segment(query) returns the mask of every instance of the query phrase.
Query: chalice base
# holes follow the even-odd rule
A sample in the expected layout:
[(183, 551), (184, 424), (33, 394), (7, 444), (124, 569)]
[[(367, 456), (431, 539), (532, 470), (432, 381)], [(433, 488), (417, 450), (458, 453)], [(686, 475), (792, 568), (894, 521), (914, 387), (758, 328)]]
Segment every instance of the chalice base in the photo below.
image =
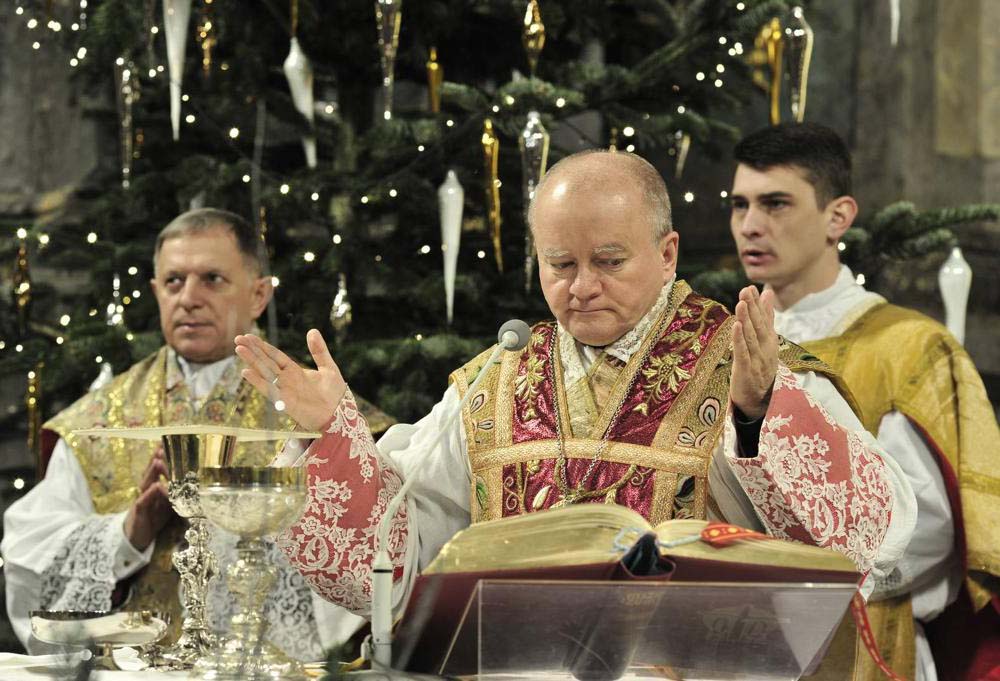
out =
[(259, 648), (250, 649), (240, 636), (232, 636), (220, 647), (200, 659), (194, 666), (194, 675), (205, 681), (276, 681), (280, 680), (303, 681), (308, 679), (300, 662), (289, 657), (277, 647), (265, 641)]
[(206, 652), (216, 646), (216, 638), (205, 629), (192, 629), (184, 632), (180, 638), (171, 646), (161, 649), (155, 649), (149, 661), (152, 666), (163, 669), (172, 669), (177, 670), (190, 669), (205, 656)]

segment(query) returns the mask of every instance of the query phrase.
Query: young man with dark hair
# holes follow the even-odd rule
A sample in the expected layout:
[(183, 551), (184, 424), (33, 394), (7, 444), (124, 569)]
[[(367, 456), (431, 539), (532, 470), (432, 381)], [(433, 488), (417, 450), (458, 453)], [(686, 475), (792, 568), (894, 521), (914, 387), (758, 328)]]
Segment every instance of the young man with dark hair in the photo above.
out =
[[(888, 304), (884, 298), (863, 288), (849, 269), (840, 263), (838, 244), (859, 210), (851, 191), (851, 160), (846, 145), (834, 131), (817, 124), (783, 124), (748, 135), (735, 148), (736, 169), (731, 194), (731, 230), (747, 277), (774, 292), (776, 331), (813, 352), (839, 372), (856, 399), (862, 422), (905, 471), (917, 496), (918, 518), (912, 541), (893, 572), (879, 580), (869, 607), (880, 648), (894, 670), (909, 679), (976, 679), (1000, 663), (1000, 639), (978, 642), (978, 652), (971, 648), (977, 637), (970, 634), (961, 642), (939, 640), (934, 630), (961, 611), (982, 621), (996, 615), (996, 581), (1000, 571), (1000, 480), (995, 475), (1000, 438), (994, 413), (970, 357), (944, 327), (920, 313)], [(863, 678), (883, 678), (868, 656), (864, 656)], [(923, 625), (947, 611), (944, 616), (925, 633)]]

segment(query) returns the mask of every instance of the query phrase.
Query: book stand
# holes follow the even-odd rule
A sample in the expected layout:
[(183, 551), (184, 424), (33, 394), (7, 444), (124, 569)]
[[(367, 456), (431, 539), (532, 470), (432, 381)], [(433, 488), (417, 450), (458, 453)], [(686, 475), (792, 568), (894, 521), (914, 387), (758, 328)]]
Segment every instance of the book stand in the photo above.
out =
[(856, 589), (853, 584), (798, 583), (718, 583), (643, 581), (620, 582), (505, 580), (480, 580), (451, 639), (442, 646), (443, 656), (429, 656), (407, 641), (415, 636), (397, 636), (395, 668), (452, 676), (476, 676), (480, 678), (542, 678), (608, 681), (615, 679), (652, 679), (717, 680), (756, 679), (795, 681), (818, 664)]

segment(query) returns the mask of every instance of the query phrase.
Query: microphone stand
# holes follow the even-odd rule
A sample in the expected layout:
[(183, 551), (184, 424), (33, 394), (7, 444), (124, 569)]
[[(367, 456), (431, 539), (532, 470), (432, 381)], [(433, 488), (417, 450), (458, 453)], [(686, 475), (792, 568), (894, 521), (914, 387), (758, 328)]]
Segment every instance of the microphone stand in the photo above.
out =
[[(419, 474), (416, 469), (390, 501), (379, 524), (376, 540), (376, 556), (373, 563), (372, 580), (371, 641), (373, 669), (390, 669), (392, 662), (391, 644), (393, 567), (388, 552), (388, 536), (392, 521), (402, 501)], [(447, 427), (459, 415), (485, 376), (487, 368), (493, 365), (504, 351), (515, 351), (524, 347), (530, 338), (530, 329), (522, 320), (511, 320), (500, 327), (498, 343), (449, 420)], [(442, 427), (430, 448), (421, 453), (425, 457), (440, 445), (449, 428)]]

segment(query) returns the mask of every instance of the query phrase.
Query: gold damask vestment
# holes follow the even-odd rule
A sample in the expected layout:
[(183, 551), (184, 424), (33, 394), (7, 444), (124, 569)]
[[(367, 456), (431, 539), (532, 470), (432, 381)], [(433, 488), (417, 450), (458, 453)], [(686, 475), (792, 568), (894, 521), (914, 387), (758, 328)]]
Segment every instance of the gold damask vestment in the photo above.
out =
[[(965, 583), (974, 611), (981, 611), (997, 595), (1000, 573), (1000, 477), (996, 474), (1000, 456), (1000, 430), (982, 382), (968, 354), (944, 327), (920, 313), (883, 302), (860, 311), (860, 315), (841, 335), (803, 344), (839, 372), (856, 397), (861, 421), (870, 432), (877, 432), (883, 416), (895, 410), (903, 414), (919, 429), (940, 463), (956, 520), (956, 542), (959, 552), (964, 544)], [(914, 630), (909, 597), (904, 595), (869, 604), (869, 614), (883, 654), (894, 671), (910, 679), (914, 673)], [(883, 675), (860, 649), (857, 654), (863, 673), (858, 679), (882, 679)], [(934, 649), (939, 668), (944, 661), (938, 649)], [(938, 669), (943, 678), (950, 678), (948, 669)]]
[[(63, 438), (76, 456), (88, 484), (95, 510), (99, 515), (125, 511), (138, 498), (141, 477), (159, 443), (133, 440), (92, 438), (73, 435), (76, 429), (99, 427), (146, 427), (183, 424), (207, 424), (292, 430), (295, 424), (286, 416), (276, 413), (264, 397), (240, 378), (240, 360), (233, 361), (197, 410), (182, 377), (172, 352), (165, 347), (138, 363), (103, 387), (83, 397), (43, 425), (43, 444), (50, 451), (59, 437)], [(171, 612), (175, 634), (181, 621), (177, 594), (178, 576), (171, 563), (172, 554), (183, 533), (184, 523), (178, 519), (160, 531), (150, 563), (139, 574), (132, 586), (131, 607)], [(257, 466), (267, 465), (284, 445), (282, 441), (237, 444), (234, 465)]]

